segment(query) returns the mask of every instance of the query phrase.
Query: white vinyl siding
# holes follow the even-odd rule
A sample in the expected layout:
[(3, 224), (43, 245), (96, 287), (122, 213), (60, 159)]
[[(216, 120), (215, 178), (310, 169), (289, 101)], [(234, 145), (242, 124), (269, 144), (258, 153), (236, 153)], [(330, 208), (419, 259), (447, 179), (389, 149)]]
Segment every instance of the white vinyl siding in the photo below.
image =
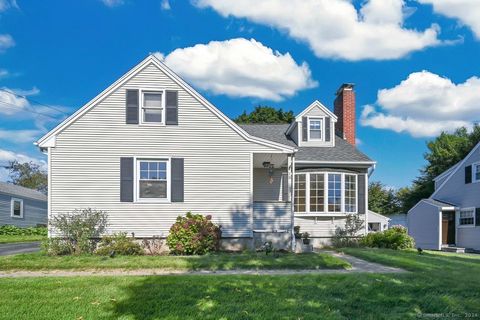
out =
[[(51, 215), (69, 212), (76, 208), (89, 207), (104, 210), (109, 214), (109, 232), (134, 232), (137, 237), (165, 236), (177, 217), (191, 211), (195, 213), (212, 215), (214, 221), (222, 226), (222, 236), (227, 237), (251, 237), (252, 199), (252, 153), (279, 152), (275, 149), (247, 141), (214, 114), (206, 107), (151, 63), (135, 76), (102, 100), (81, 117), (64, 129), (56, 138), (56, 147), (51, 149)], [(120, 157), (134, 157), (138, 159), (153, 159), (184, 158), (184, 202), (165, 203), (135, 202), (120, 202)], [(151, 91), (173, 90), (178, 92), (178, 125), (171, 126), (125, 125), (125, 90), (130, 89), (144, 90), (146, 87)]]

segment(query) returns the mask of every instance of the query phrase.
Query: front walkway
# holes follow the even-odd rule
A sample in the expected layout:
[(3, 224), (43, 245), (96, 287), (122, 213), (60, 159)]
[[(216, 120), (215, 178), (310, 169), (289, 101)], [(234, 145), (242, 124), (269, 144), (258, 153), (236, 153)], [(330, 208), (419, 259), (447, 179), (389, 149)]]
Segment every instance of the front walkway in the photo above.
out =
[(191, 271), (187, 270), (144, 269), (130, 270), (115, 269), (109, 270), (90, 270), (78, 271), (60, 270), (38, 271), (0, 271), (0, 278), (46, 277), (52, 276), (59, 277), (94, 276), (161, 276), (184, 275), (268, 275), (276, 276), (277, 275), (302, 275), (335, 274), (370, 273), (403, 273), (408, 271), (398, 268), (390, 267), (365, 261), (361, 259), (331, 251), (322, 251), (349, 262), (353, 267), (349, 269), (326, 269), (304, 270), (294, 270), (290, 269), (280, 270), (220, 270), (216, 271), (206, 270)]

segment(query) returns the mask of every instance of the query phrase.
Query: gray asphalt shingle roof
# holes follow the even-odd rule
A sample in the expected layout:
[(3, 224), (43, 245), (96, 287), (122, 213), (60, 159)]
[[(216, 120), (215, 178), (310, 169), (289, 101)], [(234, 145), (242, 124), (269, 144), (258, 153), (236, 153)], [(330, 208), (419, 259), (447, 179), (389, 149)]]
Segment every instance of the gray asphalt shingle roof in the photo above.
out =
[(298, 147), (292, 139), (285, 134), (289, 125), (287, 124), (239, 124), (250, 135), (261, 138), (286, 145), (297, 147), (296, 160), (305, 161), (319, 161), (326, 162), (330, 161), (334, 162), (347, 161), (358, 162), (373, 161), (368, 157), (343, 139), (335, 135), (335, 147)]
[(28, 198), (43, 201), (47, 201), (47, 196), (44, 194), (35, 190), (3, 182), (0, 182), (0, 193), (7, 194), (13, 196), (15, 196), (21, 198)]

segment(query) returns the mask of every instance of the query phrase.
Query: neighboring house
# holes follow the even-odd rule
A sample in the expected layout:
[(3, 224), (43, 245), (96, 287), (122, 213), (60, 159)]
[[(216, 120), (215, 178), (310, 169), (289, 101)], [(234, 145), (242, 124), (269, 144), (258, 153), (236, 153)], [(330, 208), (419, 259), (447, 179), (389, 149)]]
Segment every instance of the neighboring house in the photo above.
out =
[(387, 217), (377, 213), (370, 210), (368, 210), (367, 218), (368, 224), (368, 232), (379, 232), (388, 229), (390, 218)]
[(415, 239), (417, 247), (428, 249), (440, 250), (444, 247), (453, 246), (470, 249), (480, 250), (480, 142), (473, 149), (462, 161), (435, 178), (435, 190), (429, 199), (423, 199), (408, 212), (408, 224), (409, 234)]
[(395, 214), (389, 215), (389, 220), (390, 218), (388, 225), (389, 228), (396, 225), (399, 225), (404, 227), (407, 228), (407, 214), (403, 213), (397, 213), (399, 214)]
[(76, 208), (90, 207), (105, 210), (109, 215), (109, 232), (125, 231), (134, 233), (136, 237), (166, 236), (176, 217), (189, 211), (212, 215), (214, 221), (222, 226), (223, 246), (232, 249), (248, 247), (270, 238), (278, 247), (292, 244), (293, 226), (299, 225), (302, 232), (309, 232), (315, 245), (329, 242), (337, 227), (343, 227), (347, 213), (358, 213), (365, 219), (367, 206), (368, 176), (376, 163), (355, 148), (355, 97), (352, 85), (342, 85), (337, 94), (334, 113), (317, 101), (308, 106), (290, 125), (237, 125), (155, 57), (152, 54), (37, 142), (42, 151), (48, 154), (50, 216), (71, 211)]
[(29, 227), (47, 224), (47, 196), (40, 192), (19, 186), (3, 182), (0, 182), (0, 225), (14, 225), (20, 227)]

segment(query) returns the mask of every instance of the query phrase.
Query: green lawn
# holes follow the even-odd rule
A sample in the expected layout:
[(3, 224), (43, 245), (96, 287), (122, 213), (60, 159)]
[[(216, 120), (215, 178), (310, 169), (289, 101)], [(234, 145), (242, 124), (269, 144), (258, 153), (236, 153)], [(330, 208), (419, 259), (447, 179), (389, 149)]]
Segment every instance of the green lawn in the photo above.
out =
[(36, 235), (0, 235), (0, 244), (5, 243), (13, 243), (24, 242), (41, 241), (46, 239), (46, 236)]
[(266, 256), (265, 253), (225, 253), (200, 256), (117, 256), (113, 258), (93, 255), (83, 256), (60, 256), (50, 257), (39, 252), (7, 256), (0, 256), (0, 270), (41, 270), (70, 269), (74, 270), (97, 269), (137, 269), (154, 268), (170, 270), (199, 270), (203, 269), (214, 270), (249, 269), (345, 269), (350, 267), (349, 263), (327, 254), (291, 254), (280, 253), (278, 257), (271, 255)]
[(468, 255), (448, 255), (433, 253), (418, 255), (415, 251), (404, 252), (368, 249), (346, 249), (347, 253), (373, 261), (381, 261), (389, 265), (406, 268), (412, 272), (399, 274), (341, 274), (278, 276), (204, 276), (93, 277), (62, 278), (58, 277), (19, 279), (0, 279), (0, 319), (231, 319), (403, 319), (434, 318), (480, 318), (480, 256)]

